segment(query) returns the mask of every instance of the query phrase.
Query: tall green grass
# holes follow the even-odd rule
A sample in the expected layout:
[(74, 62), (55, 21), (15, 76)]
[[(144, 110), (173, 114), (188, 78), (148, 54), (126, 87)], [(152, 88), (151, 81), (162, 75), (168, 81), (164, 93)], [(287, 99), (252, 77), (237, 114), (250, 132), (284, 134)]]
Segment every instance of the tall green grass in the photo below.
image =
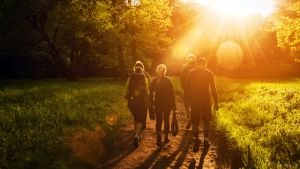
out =
[(217, 85), (220, 102), (220, 109), (216, 115), (216, 123), (218, 128), (227, 132), (227, 136), (234, 142), (243, 153), (243, 159), (245, 168), (300, 168), (300, 84), (300, 79), (288, 80), (258, 81), (242, 80), (236, 80), (225, 78), (217, 78)]
[[(77, 82), (69, 82), (62, 80), (43, 80), (39, 81), (23, 80), (0, 81), (0, 152), (1, 156), (0, 161), (0, 168), (40, 168), (44, 165), (50, 165), (44, 168), (55, 168), (55, 162), (57, 155), (68, 150), (67, 140), (71, 137), (74, 132), (85, 129), (92, 130), (97, 126), (106, 131), (106, 142), (111, 143), (122, 125), (127, 123), (130, 118), (125, 100), (123, 99), (125, 82), (111, 79), (84, 79)], [(39, 166), (39, 163), (46, 163)]]

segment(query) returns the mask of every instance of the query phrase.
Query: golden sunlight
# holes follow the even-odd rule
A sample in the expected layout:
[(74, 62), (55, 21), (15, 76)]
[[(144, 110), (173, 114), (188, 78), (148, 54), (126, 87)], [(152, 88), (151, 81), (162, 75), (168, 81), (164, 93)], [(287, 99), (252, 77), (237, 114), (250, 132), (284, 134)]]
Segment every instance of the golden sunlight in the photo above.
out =
[(224, 42), (218, 47), (216, 57), (217, 55), (217, 61), (219, 65), (226, 69), (231, 70), (232, 70), (238, 67), (241, 63), (243, 59), (243, 51), (241, 47), (238, 43), (231, 41), (227, 41), (225, 42)]
[(214, 11), (222, 16), (231, 17), (235, 17), (239, 18), (241, 17), (250, 15), (259, 14), (263, 16), (266, 16), (272, 13), (274, 9), (274, 4), (273, 0), (183, 0), (183, 2), (192, 2), (201, 4), (206, 5), (212, 9)]

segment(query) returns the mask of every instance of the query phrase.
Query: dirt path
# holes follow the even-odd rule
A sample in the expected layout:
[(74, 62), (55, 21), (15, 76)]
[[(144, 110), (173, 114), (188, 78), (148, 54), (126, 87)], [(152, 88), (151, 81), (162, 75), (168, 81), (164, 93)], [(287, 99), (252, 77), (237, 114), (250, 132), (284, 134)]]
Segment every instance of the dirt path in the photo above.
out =
[[(102, 168), (127, 169), (139, 168), (142, 169), (152, 168), (156, 169), (169, 168), (228, 168), (223, 166), (217, 166), (218, 157), (216, 147), (212, 141), (209, 149), (204, 149), (203, 142), (202, 140), (201, 146), (199, 152), (195, 153), (192, 151), (193, 143), (193, 136), (191, 130), (185, 130), (185, 124), (186, 118), (184, 112), (184, 107), (179, 97), (177, 97), (177, 105), (178, 113), (177, 115), (179, 123), (179, 133), (176, 137), (170, 136), (170, 141), (168, 144), (164, 144), (161, 148), (156, 147), (155, 121), (147, 119), (147, 126), (146, 130), (142, 133), (142, 140), (138, 148), (134, 150), (132, 143), (132, 125), (125, 129), (125, 133), (128, 135), (122, 139), (122, 145), (119, 154), (99, 167)], [(203, 140), (203, 132), (201, 132), (200, 139)]]

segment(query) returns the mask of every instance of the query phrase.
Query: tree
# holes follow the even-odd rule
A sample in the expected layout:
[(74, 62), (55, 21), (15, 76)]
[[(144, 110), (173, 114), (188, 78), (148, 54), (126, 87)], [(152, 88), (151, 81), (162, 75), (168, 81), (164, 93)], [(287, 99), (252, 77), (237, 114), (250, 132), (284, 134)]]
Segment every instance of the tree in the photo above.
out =
[(276, 32), (277, 41), (280, 48), (289, 50), (293, 55), (296, 55), (300, 50), (300, 2), (290, 0), (288, 1), (279, 1), (278, 4), (278, 11), (274, 16), (272, 20), (272, 26), (270, 30)]
[[(85, 0), (79, 1), (73, 0), (69, 1), (65, 0), (46, 0), (36, 1), (32, 0), (26, 1), (6, 0), (1, 5), (2, 17), (5, 21), (4, 28), (1, 32), (1, 35), (11, 31), (11, 27), (15, 28), (16, 31), (11, 33), (13, 35), (18, 35), (9, 37), (9, 41), (13, 43), (20, 43), (20, 46), (14, 46), (10, 44), (8, 47), (23, 52), (26, 47), (28, 55), (33, 55), (37, 53), (43, 53), (50, 56), (54, 63), (57, 69), (57, 75), (62, 76), (75, 77), (75, 69), (80, 70), (80, 63), (84, 57), (86, 59), (89, 57), (101, 57), (101, 51), (107, 51), (102, 47), (106, 48), (103, 36), (107, 36), (108, 32), (113, 29), (111, 11), (112, 11), (111, 2), (107, 2), (98, 0)], [(1, 46), (8, 40), (3, 38), (0, 42), (4, 42)]]
[(124, 26), (120, 32), (124, 43), (123, 44), (127, 46), (125, 53), (131, 56), (131, 62), (133, 63), (137, 60), (147, 61), (147, 59), (158, 59), (164, 55), (168, 49), (170, 40), (167, 36), (167, 32), (171, 25), (170, 17), (171, 17), (172, 8), (167, 0), (142, 0), (139, 4), (133, 5), (127, 5), (120, 16), (120, 20)]

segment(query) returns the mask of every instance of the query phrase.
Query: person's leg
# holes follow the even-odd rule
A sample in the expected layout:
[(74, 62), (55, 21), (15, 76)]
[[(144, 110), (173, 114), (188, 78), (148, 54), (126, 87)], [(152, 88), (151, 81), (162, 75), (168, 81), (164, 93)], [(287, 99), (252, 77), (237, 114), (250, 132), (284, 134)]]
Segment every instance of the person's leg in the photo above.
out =
[(137, 125), (136, 129), (137, 127), (136, 131), (136, 135), (139, 139), (141, 134), (141, 133), (143, 130), (143, 123), (139, 122), (138, 121)]
[(161, 146), (161, 136), (162, 120), (162, 110), (160, 108), (156, 107), (155, 106), (156, 120), (156, 127), (157, 141), (157, 145), (160, 146)]
[(210, 145), (208, 140), (210, 127), (210, 121), (206, 119), (204, 121), (203, 131), (204, 129), (204, 146), (207, 147)]
[(134, 131), (136, 135), (137, 127), (137, 122), (138, 121), (134, 120)]
[(140, 135), (143, 130), (143, 123), (139, 122), (137, 122), (136, 125), (136, 130), (133, 142), (134, 142), (134, 146), (137, 147), (138, 147), (140, 138)]
[(186, 125), (186, 129), (190, 129), (192, 123), (191, 122), (191, 105), (188, 103), (186, 93), (184, 90), (184, 102), (186, 117), (187, 121)]
[(170, 117), (171, 110), (167, 109), (169, 110), (164, 110), (164, 127), (165, 137), (164, 141), (167, 142), (169, 142), (169, 138), (168, 137), (170, 129), (170, 119), (169, 121)]
[(193, 106), (192, 104), (191, 108), (191, 112), (192, 128), (193, 134), (195, 138), (195, 140), (193, 150), (194, 152), (198, 152), (200, 144), (201, 143), (199, 137), (199, 128), (201, 117), (201, 113), (200, 109), (196, 106)]
[(187, 121), (186, 125), (186, 129), (190, 129), (192, 124), (191, 119), (191, 106), (189, 104), (185, 104), (185, 110)]
[(143, 129), (144, 131), (146, 129), (146, 125), (147, 115), (147, 110), (149, 109), (147, 109), (144, 116)]
[(141, 133), (144, 129), (143, 126), (144, 128), (145, 116), (146, 112), (147, 114), (147, 109), (145, 108), (143, 104), (141, 105), (143, 106), (139, 107), (137, 117), (137, 127), (136, 131), (138, 132), (136, 132), (138, 137), (140, 138)]

